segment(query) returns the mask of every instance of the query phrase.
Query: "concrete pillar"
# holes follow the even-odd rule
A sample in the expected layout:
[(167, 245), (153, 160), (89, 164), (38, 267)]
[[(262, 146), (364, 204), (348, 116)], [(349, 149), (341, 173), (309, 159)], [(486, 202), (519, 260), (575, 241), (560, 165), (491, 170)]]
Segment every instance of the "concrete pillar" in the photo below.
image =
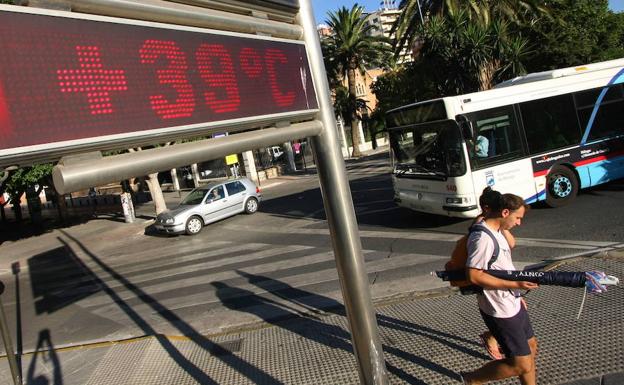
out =
[(193, 183), (195, 188), (199, 187), (199, 178), (198, 167), (197, 163), (195, 163), (191, 165), (191, 172), (193, 180)]
[(336, 128), (338, 132), (338, 136), (340, 141), (341, 151), (343, 158), (346, 158), (350, 156), (349, 148), (348, 148), (345, 131), (344, 122), (344, 121), (341, 116), (338, 116), (336, 122), (337, 122), (336, 127)]
[(252, 151), (246, 151), (242, 153), (243, 163), (244, 168), (246, 176), (257, 184), (259, 182), (255, 162), (254, 156)]
[(173, 168), (170, 172), (172, 180), (174, 191), (180, 191), (180, 186), (177, 173), (177, 169)]

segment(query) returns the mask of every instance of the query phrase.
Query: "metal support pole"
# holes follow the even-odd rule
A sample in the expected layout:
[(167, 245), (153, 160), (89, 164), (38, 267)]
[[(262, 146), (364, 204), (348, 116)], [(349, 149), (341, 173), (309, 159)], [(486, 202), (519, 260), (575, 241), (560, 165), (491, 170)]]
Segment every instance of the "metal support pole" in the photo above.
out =
[(0, 333), (2, 336), (8, 361), (14, 384), (17, 385), (22, 385), (21, 377), (16, 358), (13, 348), (13, 344), (11, 339), (5, 314), (2, 301), (2, 295), (5, 289), (4, 285), (0, 280)]
[(421, 7), (420, 0), (417, 0), (417, 3), (420, 17), (421, 21), (421, 24), (424, 28), (424, 20)]
[(379, 337), (375, 313), (372, 303), (368, 279), (363, 258), (357, 223), (345, 166), (339, 146), (335, 128), (336, 123), (330, 98), (330, 93), (310, 0), (300, 0), (300, 12), (297, 18), (298, 23), (302, 26), (311, 70), (319, 101), (320, 115), (324, 128), (320, 134), (312, 138), (323, 199), (331, 236), (343, 296), (350, 327), (352, 341), (358, 364), (361, 385), (387, 385), (388, 381), (381, 343)]

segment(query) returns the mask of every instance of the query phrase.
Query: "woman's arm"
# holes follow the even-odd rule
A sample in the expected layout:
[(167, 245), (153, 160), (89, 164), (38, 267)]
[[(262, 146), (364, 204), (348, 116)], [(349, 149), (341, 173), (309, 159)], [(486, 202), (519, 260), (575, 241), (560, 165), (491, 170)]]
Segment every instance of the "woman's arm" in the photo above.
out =
[(540, 286), (536, 283), (525, 281), (511, 281), (498, 278), (491, 275), (483, 270), (472, 268), (467, 268), (467, 277), (470, 283), (488, 289), (514, 289), (531, 290)]

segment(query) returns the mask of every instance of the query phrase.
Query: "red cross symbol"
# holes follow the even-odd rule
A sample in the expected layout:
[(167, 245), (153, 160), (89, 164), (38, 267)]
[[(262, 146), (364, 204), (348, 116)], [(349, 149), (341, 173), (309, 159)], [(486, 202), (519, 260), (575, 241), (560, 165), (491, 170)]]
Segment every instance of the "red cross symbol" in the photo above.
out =
[(101, 61), (99, 46), (76, 46), (80, 69), (73, 69), (57, 70), (57, 74), (61, 91), (65, 93), (86, 93), (92, 115), (109, 114), (113, 111), (110, 95), (111, 91), (126, 91), (127, 87), (126, 78), (123, 70), (105, 70)]

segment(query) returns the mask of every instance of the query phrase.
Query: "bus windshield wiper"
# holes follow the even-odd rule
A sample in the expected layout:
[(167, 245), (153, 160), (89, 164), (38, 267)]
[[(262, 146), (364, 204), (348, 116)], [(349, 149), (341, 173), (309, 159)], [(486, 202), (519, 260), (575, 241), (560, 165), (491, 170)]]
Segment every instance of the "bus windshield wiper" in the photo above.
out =
[(435, 175), (438, 176), (446, 176), (446, 174), (442, 172), (438, 171), (431, 170), (416, 163), (400, 163), (395, 166), (395, 175), (400, 176), (407, 174)]

